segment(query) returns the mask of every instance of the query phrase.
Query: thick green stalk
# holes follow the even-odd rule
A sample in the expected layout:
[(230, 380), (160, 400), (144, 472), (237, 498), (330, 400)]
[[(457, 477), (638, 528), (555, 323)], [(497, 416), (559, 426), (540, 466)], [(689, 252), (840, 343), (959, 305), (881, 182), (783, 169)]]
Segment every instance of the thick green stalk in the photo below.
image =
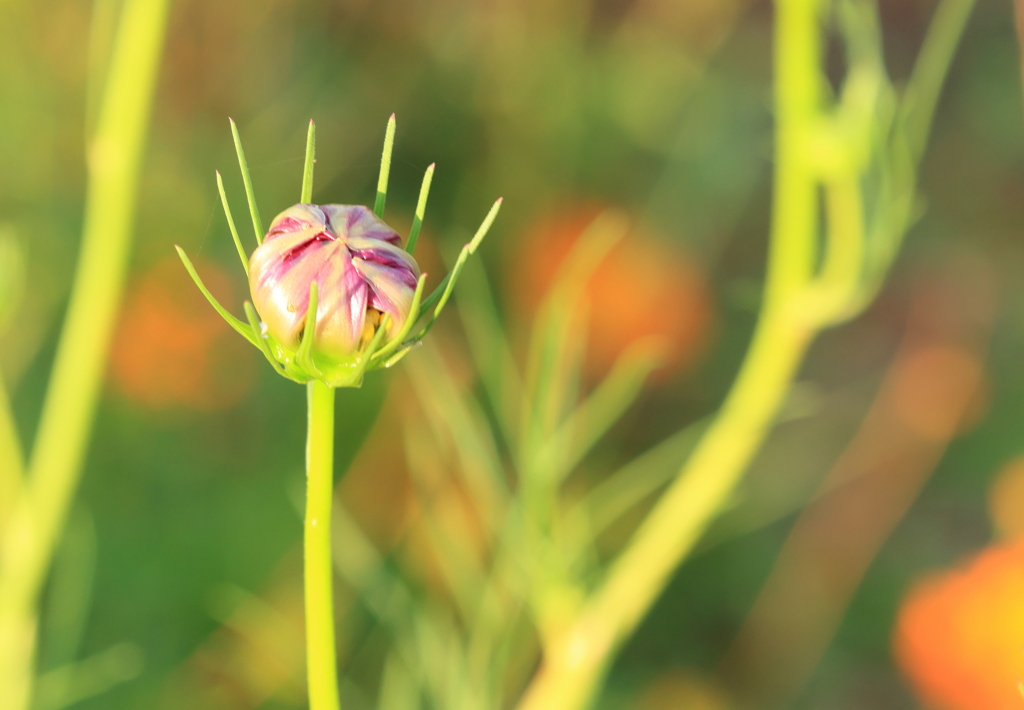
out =
[(331, 514), (333, 489), (334, 389), (315, 379), (307, 384), (308, 410), (308, 428), (306, 457), (307, 475), (307, 488), (304, 536), (304, 572), (308, 689), (311, 710), (338, 710), (339, 702), (337, 678), (333, 602), (331, 539)]
[(716, 513), (722, 508), (769, 431), (814, 333), (795, 306), (813, 273), (818, 220), (816, 176), (806, 157), (805, 140), (820, 108), (820, 21), (818, 0), (777, 0), (775, 55), (776, 140), (773, 211), (765, 299), (750, 349), (726, 401), (678, 476), (637, 531), (627, 548), (613, 565), (603, 585), (588, 599), (565, 633), (544, 650), (544, 663), (520, 704), (520, 710), (574, 710), (585, 706), (591, 699), (615, 651), (633, 631), (666, 584), (673, 570), (692, 548)]
[(40, 591), (77, 485), (100, 391), (109, 341), (115, 322), (127, 266), (142, 156), (167, 19), (169, 0), (125, 0), (94, 138), (88, 150), (88, 183), (83, 238), (68, 309), (44, 403), (38, 432), (29, 462), (27, 484), (2, 545), (0, 574), (0, 707), (9, 710), (27, 709), (30, 696), (36, 608)]

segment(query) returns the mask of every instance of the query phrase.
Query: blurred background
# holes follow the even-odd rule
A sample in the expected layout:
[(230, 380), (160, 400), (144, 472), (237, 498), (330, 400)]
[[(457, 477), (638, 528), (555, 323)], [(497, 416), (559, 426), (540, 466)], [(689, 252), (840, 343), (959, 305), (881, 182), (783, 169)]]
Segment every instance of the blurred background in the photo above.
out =
[[(503, 212), (480, 252), (515, 358), (522, 361), (531, 318), (562, 257), (594, 215), (611, 206), (631, 215), (633, 229), (590, 282), (585, 382), (596, 381), (628, 344), (653, 333), (669, 343), (665, 363), (649, 380), (639, 400), (586, 461), (582, 486), (716, 408), (736, 373), (759, 305), (771, 191), (771, 4), (763, 0), (437, 0), (175, 1), (145, 162), (131, 276), (79, 499), (49, 584), (41, 645), (39, 707), (58, 708), (64, 663), (87, 657), (80, 709), (294, 708), (303, 706), (300, 565), (305, 393), (279, 377), (208, 308), (172, 252), (184, 246), (221, 302), (239, 305), (247, 290), (217, 198), (213, 170), (220, 169), (238, 217), (245, 203), (226, 118), (238, 122), (265, 220), (297, 200), (307, 120), (317, 122), (316, 202), (367, 203), (372, 199), (385, 121), (395, 111), (399, 123), (385, 219), (407, 234), (423, 169), (438, 162), (418, 258), (434, 283), (497, 195), (505, 197)], [(945, 668), (916, 650), (935, 610), (915, 608), (908, 593), (922, 576), (950, 568), (1024, 531), (1024, 278), (1024, 135), (1019, 56), (1010, 1), (979, 2), (950, 73), (921, 175), (924, 211), (879, 299), (863, 316), (824, 335), (814, 346), (778, 426), (737, 494), (614, 664), (600, 708), (883, 708), (923, 708), (899, 668)], [(0, 361), (24, 443), (33, 437), (77, 253), (84, 194), (84, 137), (97, 101), (85, 91), (90, 52), (104, 52), (115, 2), (0, 0), (0, 263), (23, 295), (0, 313)], [(424, 359), (339, 394), (336, 462), (342, 498), (371, 543), (421, 573), (414, 585), (429, 597), (435, 564), (414, 542), (419, 503), (400, 451)], [(343, 582), (338, 585), (341, 656), (349, 707), (370, 707), (377, 693), (382, 641), (373, 616)], [(898, 85), (907, 76), (935, 4), (932, 0), (885, 0), (880, 6), (890, 74)], [(462, 392), (479, 387), (458, 317), (451, 310), (438, 330), (437, 349)], [(608, 529), (599, 544), (615, 551), (643, 509)], [(1024, 610), (1009, 608), (992, 626), (1022, 628)], [(841, 46), (828, 51), (841, 78)]]

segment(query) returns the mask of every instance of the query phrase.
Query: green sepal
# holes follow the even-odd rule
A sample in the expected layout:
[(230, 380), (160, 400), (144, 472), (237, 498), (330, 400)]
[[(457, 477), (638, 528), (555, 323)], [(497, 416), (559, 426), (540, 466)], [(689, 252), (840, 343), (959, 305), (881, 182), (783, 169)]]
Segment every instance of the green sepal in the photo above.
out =
[(396, 125), (395, 113), (388, 120), (382, 154), (374, 208), (374, 214), (379, 218), (383, 218), (387, 192)]
[(259, 318), (253, 306), (249, 301), (245, 301), (243, 305), (246, 314), (252, 331), (256, 338), (256, 346), (265, 356), (277, 373), (285, 377), (289, 377), (282, 366), (272, 353), (266, 338), (262, 332)]
[(428, 197), (436, 164), (432, 162), (426, 170), (422, 181), (415, 214), (414, 219), (406, 245), (406, 250), (408, 254), (413, 254), (419, 235), (423, 221)]
[(252, 332), (251, 328), (228, 312), (215, 298), (205, 286), (188, 257), (180, 246), (175, 245), (176, 250), (186, 269), (199, 289), (220, 316), (234, 329), (253, 344), (259, 347), (257, 335)]
[(410, 311), (402, 328), (393, 340), (382, 347), (378, 352), (374, 354), (375, 364), (385, 360), (401, 346), (419, 318), (421, 313), (421, 306), (422, 294), (425, 284), (426, 274), (422, 274), (418, 280), (417, 286), (411, 304)]
[(372, 339), (353, 370), (350, 375), (347, 381), (343, 381), (336, 384), (332, 383), (326, 383), (334, 387), (357, 387), (361, 386), (365, 372), (369, 369), (370, 362), (382, 342), (391, 319), (390, 314), (386, 314), (380, 323)]
[(217, 171), (215, 171), (218, 190), (225, 215), (230, 231), (244, 270), (247, 276), (249, 266), (248, 261), (248, 257), (240, 241), (240, 239), (229, 205), (226, 195), (221, 174)]
[(455, 265), (442, 282), (423, 303), (422, 308), (427, 309), (436, 302), (437, 304), (430, 319), (414, 340), (420, 340), (428, 333), (444, 308), (453, 290), (463, 266), (470, 255), (474, 254), (493, 223), (502, 204), (504, 198), (498, 198), (488, 213), (470, 242), (466, 244), (460, 253)]
[(234, 120), (229, 118), (232, 134), (245, 189), (247, 199), (251, 217), (258, 244), (262, 244), (264, 232), (255, 199), (253, 188), (245, 155), (242, 147), (238, 130)]
[(300, 200), (301, 203), (310, 204), (312, 200), (313, 179), (315, 159), (315, 123), (311, 118), (308, 128), (301, 193)]
[(312, 349), (315, 336), (316, 316), (318, 305), (318, 284), (314, 280), (310, 285), (310, 291), (305, 323), (299, 346), (295, 355), (296, 366), (314, 378), (320, 378), (321, 374), (314, 361)]

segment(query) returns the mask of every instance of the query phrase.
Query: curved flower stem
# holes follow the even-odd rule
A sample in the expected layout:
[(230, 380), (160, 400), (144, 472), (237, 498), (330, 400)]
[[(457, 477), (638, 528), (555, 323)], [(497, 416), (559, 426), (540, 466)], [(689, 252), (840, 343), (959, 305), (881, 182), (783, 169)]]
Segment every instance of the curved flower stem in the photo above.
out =
[(126, 271), (144, 145), (165, 31), (169, 0), (126, 0), (122, 8), (94, 135), (87, 149), (88, 182), (82, 242), (68, 308), (60, 338), (24, 485), (0, 548), (0, 709), (23, 710), (30, 704), (34, 655), (37, 601), (76, 489), (102, 383), (108, 345), (113, 330)]
[[(638, 529), (625, 550), (613, 564), (605, 580), (545, 645), (543, 664), (520, 704), (518, 710), (576, 710), (588, 704), (616, 650), (631, 635), (676, 569), (729, 498), (772, 425), (812, 339), (830, 321), (809, 316), (808, 301), (816, 299), (814, 267), (820, 218), (817, 191), (822, 178), (813, 164), (813, 146), (807, 143), (822, 115), (822, 81), (819, 69), (822, 51), (822, 12), (826, 0), (776, 0), (774, 56), (776, 127), (774, 189), (769, 255), (764, 300), (753, 339), (737, 378), (724, 403), (680, 473)], [(922, 149), (938, 91), (973, 0), (944, 0), (929, 31), (928, 50), (920, 60), (933, 66), (919, 67), (923, 113), (915, 117), (914, 162)]]
[(806, 139), (819, 113), (822, 100), (818, 71), (821, 49), (819, 18), (823, 0), (777, 0), (775, 58), (776, 159), (773, 180), (775, 186), (764, 302), (748, 353), (726, 400), (677, 477), (652, 510), (609, 571), (604, 582), (581, 607), (568, 627), (544, 648), (544, 663), (520, 704), (519, 710), (575, 710), (588, 704), (617, 648), (634, 631), (682, 559), (699, 539), (716, 512), (723, 507), (769, 431), (816, 329), (800, 316), (798, 305), (813, 274), (818, 223), (817, 177), (806, 155)]
[(638, 531), (627, 549), (614, 564), (604, 584), (587, 602), (567, 632), (545, 650), (544, 663), (520, 705), (518, 710), (574, 710), (587, 705), (617, 647), (630, 635), (660, 593), (674, 569), (701, 536), (714, 512), (721, 509), (767, 434), (811, 339), (811, 332), (780, 312), (764, 312), (743, 368), (725, 404), (679, 475)]
[(331, 542), (331, 515), (333, 488), (334, 388), (314, 379), (307, 385), (308, 411), (308, 429), (306, 459), (307, 487), (304, 539), (304, 572), (308, 689), (311, 710), (339, 710), (334, 626)]

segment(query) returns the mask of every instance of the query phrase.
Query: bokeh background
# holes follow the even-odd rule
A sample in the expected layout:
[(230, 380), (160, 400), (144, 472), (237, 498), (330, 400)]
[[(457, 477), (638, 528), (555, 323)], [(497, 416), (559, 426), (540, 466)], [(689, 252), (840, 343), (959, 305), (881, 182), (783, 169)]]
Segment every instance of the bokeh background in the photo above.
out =
[[(45, 673), (75, 658), (91, 657), (96, 696), (73, 706), (85, 709), (187, 708), (290, 708), (302, 706), (300, 559), (304, 391), (274, 374), (205, 304), (173, 254), (174, 243), (187, 249), (222, 302), (239, 303), (247, 290), (218, 202), (213, 170), (221, 169), (237, 216), (245, 209), (226, 118), (238, 121), (265, 219), (297, 200), (307, 120), (318, 123), (317, 202), (369, 203), (373, 194), (385, 121), (395, 111), (399, 126), (386, 219), (406, 232), (424, 167), (438, 162), (419, 255), (426, 271), (438, 275), (498, 194), (505, 206), (480, 255), (497, 293), (502, 318), (520, 357), (533, 312), (560, 259), (593, 215), (610, 206), (628, 212), (635, 227), (591, 283), (587, 371), (595, 379), (633, 339), (655, 332), (669, 342), (667, 361), (587, 465), (597, 472), (629, 459), (677, 429), (713, 411), (731, 382), (751, 333), (763, 273), (771, 184), (771, 4), (763, 0), (433, 0), (175, 1), (145, 164), (131, 276), (81, 493), (48, 590), (40, 663)], [(855, 321), (825, 334), (814, 347), (778, 425), (734, 501), (672, 583), (612, 669), (601, 708), (922, 708), (899, 666), (943, 672), (943, 663), (914, 648), (951, 644), (949, 637), (919, 640), (956, 602), (936, 610), (909, 608), (906, 594), (922, 576), (955, 566), (1024, 530), (1024, 244), (1024, 135), (1019, 56), (1010, 1), (985, 0), (977, 6), (951, 71), (921, 174), (922, 215), (877, 303)], [(24, 295), (0, 315), (0, 368), (11, 392), (23, 442), (34, 432), (77, 251), (84, 195), (84, 140), (97, 100), (86, 91), (90, 53), (103, 57), (116, 2), (0, 0), (0, 237)], [(418, 507), (399, 454), (411, 387), (400, 367), (339, 396), (337, 443), (341, 496), (376, 545), (416, 559), (416, 546), (402, 546)], [(350, 707), (368, 707), (376, 692), (380, 640), (371, 617), (341, 585), (342, 658)], [(934, 7), (932, 0), (883, 0), (880, 7), (890, 72), (897, 84), (907, 76)], [(440, 347), (467, 391), (477, 387), (458, 319), (451, 311), (439, 333)], [(995, 634), (1024, 625), (1024, 607), (1009, 607), (990, 623)], [(637, 521), (633, 516), (608, 533), (603, 545), (614, 550)], [(836, 81), (842, 77), (841, 46), (828, 50)]]

